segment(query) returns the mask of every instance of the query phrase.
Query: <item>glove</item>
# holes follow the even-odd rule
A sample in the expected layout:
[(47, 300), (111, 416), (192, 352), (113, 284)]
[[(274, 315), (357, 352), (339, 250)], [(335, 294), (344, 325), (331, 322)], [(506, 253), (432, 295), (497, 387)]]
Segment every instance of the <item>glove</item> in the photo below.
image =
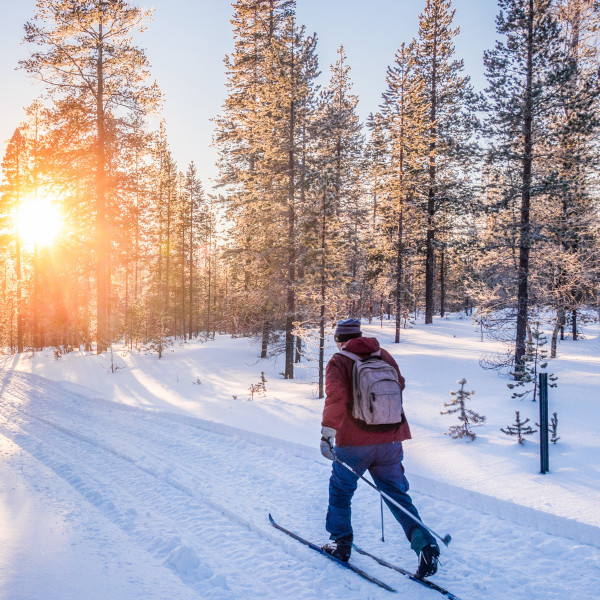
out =
[(323, 426), (321, 432), (322, 435), (320, 445), (320, 450), (322, 455), (329, 460), (334, 461), (335, 457), (333, 450), (334, 446), (334, 439), (336, 434), (336, 430), (330, 427)]

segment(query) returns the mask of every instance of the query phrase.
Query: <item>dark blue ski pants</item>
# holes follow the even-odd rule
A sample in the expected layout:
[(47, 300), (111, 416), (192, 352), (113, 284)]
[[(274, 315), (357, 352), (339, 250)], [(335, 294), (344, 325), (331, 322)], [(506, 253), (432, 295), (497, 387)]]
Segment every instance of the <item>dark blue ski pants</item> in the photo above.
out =
[[(401, 442), (372, 445), (335, 447), (337, 457), (362, 475), (368, 470), (376, 486), (421, 521), (418, 511), (407, 493), (409, 487), (402, 464), (403, 451)], [(329, 487), (329, 503), (326, 520), (326, 529), (334, 539), (353, 533), (351, 522), (351, 501), (358, 484), (358, 477), (339, 462), (333, 461)], [(419, 553), (422, 547), (435, 541), (432, 535), (397, 507), (383, 498), (395, 518), (402, 527), (415, 552)]]

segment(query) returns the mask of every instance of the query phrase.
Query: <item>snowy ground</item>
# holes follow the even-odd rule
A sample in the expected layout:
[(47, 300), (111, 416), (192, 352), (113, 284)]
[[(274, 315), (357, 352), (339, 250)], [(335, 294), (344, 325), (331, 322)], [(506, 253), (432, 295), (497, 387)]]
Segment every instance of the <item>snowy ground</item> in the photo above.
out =
[[(220, 336), (214, 342), (174, 345), (164, 358), (121, 350), (113, 355), (114, 374), (109, 357), (72, 353), (55, 360), (51, 351), (30, 357), (0, 356), (0, 598), (8, 600), (122, 600), (299, 598), (360, 600), (391, 597), (390, 593), (366, 582), (273, 529), (266, 520), (269, 510), (280, 523), (321, 544), (327, 537), (324, 527), (329, 465), (318, 453), (321, 408), (311, 367), (303, 369), (295, 381), (282, 380), (280, 359), (257, 360), (257, 346), (248, 340)], [(482, 598), (522, 600), (600, 599), (600, 405), (600, 342), (598, 326), (588, 327), (585, 340), (562, 342), (549, 370), (559, 376), (559, 388), (550, 391), (550, 412), (558, 411), (560, 442), (551, 448), (549, 475), (540, 475), (536, 435), (521, 446), (498, 430), (513, 422), (515, 409), (536, 422), (537, 404), (511, 399), (504, 379), (479, 367), (479, 356), (499, 348), (491, 342), (481, 342), (469, 319), (452, 318), (402, 331), (402, 344), (392, 345), (393, 325), (366, 327), (395, 355), (407, 380), (406, 408), (414, 439), (405, 444), (405, 463), (414, 499), (425, 521), (440, 534), (450, 533), (454, 541), (443, 551), (441, 571), (433, 579), (464, 600)], [(360, 545), (412, 570), (416, 560), (397, 526), (386, 514), (386, 543), (381, 543), (379, 500), (373, 490), (361, 484), (353, 505), (356, 540)], [(444, 434), (455, 418), (438, 414), (462, 376), (476, 392), (470, 407), (488, 417), (475, 442), (454, 441)], [(415, 600), (441, 597), (357, 554), (353, 562)], [(261, 370), (266, 374), (267, 396), (249, 399), (248, 386), (259, 381)]]

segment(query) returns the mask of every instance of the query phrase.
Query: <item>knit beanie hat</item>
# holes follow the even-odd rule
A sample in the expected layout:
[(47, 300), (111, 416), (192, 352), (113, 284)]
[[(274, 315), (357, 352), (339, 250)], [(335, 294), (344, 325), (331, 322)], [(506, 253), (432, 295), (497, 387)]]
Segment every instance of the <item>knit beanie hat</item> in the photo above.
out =
[(362, 333), (360, 327), (360, 320), (356, 319), (346, 319), (338, 322), (335, 330), (334, 337), (335, 341), (343, 343), (352, 339), (361, 337)]

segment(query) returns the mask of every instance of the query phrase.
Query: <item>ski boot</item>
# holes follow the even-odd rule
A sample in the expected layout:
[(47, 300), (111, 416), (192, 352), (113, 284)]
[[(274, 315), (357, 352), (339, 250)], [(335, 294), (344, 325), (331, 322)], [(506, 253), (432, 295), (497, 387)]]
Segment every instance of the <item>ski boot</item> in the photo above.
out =
[(418, 566), (416, 574), (417, 577), (422, 578), (433, 575), (437, 572), (440, 550), (436, 544), (428, 544), (420, 551)]
[(321, 547), (323, 551), (344, 562), (348, 562), (351, 553), (353, 538), (353, 534), (349, 534), (336, 539), (335, 539)]

